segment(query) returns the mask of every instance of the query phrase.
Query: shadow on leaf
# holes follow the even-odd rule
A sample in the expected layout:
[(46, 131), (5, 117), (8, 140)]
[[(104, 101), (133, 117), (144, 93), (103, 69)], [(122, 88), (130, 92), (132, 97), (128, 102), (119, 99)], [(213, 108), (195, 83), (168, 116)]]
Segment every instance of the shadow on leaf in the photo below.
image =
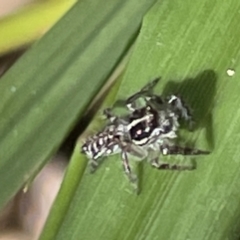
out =
[(172, 81), (168, 82), (164, 89), (163, 94), (165, 96), (172, 94), (180, 95), (184, 100), (190, 107), (193, 113), (193, 117), (195, 122), (195, 129), (204, 128), (206, 129), (206, 138), (210, 148), (213, 149), (214, 147), (214, 134), (212, 113), (213, 103), (215, 95), (216, 89), (216, 84), (217, 78), (216, 73), (212, 70), (205, 70), (199, 74), (194, 78), (188, 78), (181, 82), (176, 82)]

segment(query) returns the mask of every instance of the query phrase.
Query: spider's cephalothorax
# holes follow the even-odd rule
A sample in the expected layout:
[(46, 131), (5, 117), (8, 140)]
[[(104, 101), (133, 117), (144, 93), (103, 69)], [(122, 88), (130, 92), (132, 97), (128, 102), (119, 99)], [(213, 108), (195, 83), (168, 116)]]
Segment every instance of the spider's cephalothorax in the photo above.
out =
[[(110, 109), (106, 109), (104, 113), (108, 120), (108, 123), (102, 131), (91, 137), (86, 141), (82, 147), (82, 152), (86, 154), (90, 161), (93, 170), (98, 166), (99, 159), (110, 155), (119, 153), (121, 154), (123, 166), (126, 173), (132, 182), (137, 180), (136, 176), (132, 173), (129, 164), (128, 156), (131, 155), (135, 156), (141, 159), (147, 158), (150, 163), (155, 167), (159, 169), (188, 170), (194, 169), (192, 166), (172, 165), (159, 161), (159, 154), (168, 155), (174, 154), (189, 155), (193, 155), (206, 154), (210, 152), (191, 148), (178, 146), (174, 145), (173, 139), (177, 137), (177, 131), (179, 127), (179, 119), (182, 119), (191, 125), (192, 121), (192, 118), (189, 110), (178, 96), (172, 95), (166, 98), (153, 94), (153, 89), (159, 80), (158, 78), (148, 84), (138, 92), (130, 97), (126, 101), (126, 105), (129, 112), (127, 115), (119, 117), (113, 114)], [(143, 104), (139, 104), (139, 102), (143, 102)]]

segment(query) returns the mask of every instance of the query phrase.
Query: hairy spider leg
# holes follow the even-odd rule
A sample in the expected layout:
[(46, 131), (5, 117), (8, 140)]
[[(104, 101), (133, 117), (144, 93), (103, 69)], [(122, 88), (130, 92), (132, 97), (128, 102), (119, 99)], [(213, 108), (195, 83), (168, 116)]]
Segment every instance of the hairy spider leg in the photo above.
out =
[[(159, 150), (157, 151), (153, 149), (155, 148), (151, 148), (149, 151), (150, 164), (155, 168), (156, 168), (160, 170), (193, 170), (194, 168), (194, 166), (183, 165), (177, 164), (171, 164), (166, 162), (160, 161), (159, 160), (159, 156), (160, 152)], [(156, 144), (155, 147), (156, 149)]]
[(153, 94), (153, 89), (156, 85), (159, 82), (160, 78), (156, 78), (145, 86), (138, 92), (129, 97), (126, 101), (126, 105), (129, 111), (135, 111), (137, 108), (138, 110), (137, 101), (139, 98), (143, 98), (148, 104), (149, 100), (151, 102), (163, 103), (163, 102), (160, 96)]
[(97, 161), (94, 159), (90, 159), (89, 162), (90, 169), (90, 173), (94, 173), (97, 169), (99, 165), (98, 161)]
[(185, 155), (198, 155), (209, 154), (210, 152), (208, 151), (197, 149), (187, 147), (183, 147), (174, 145), (173, 146), (165, 145), (166, 146), (161, 146), (160, 149), (163, 155), (178, 155), (176, 154)]
[(121, 154), (123, 167), (126, 174), (129, 178), (129, 179), (131, 182), (135, 182), (137, 178), (136, 177), (132, 172), (131, 168), (129, 164), (129, 161), (127, 151), (124, 150), (123, 149)]
[(196, 168), (193, 166), (184, 165), (176, 164), (172, 164), (164, 162), (159, 162), (159, 160), (160, 159), (156, 158), (152, 160), (152, 166), (160, 170), (176, 170), (180, 171), (185, 170), (193, 170)]
[(140, 92), (143, 91), (141, 92), (147, 91), (148, 92), (152, 91), (157, 84), (160, 80), (160, 77), (159, 77), (155, 79), (145, 85), (140, 91)]
[(138, 191), (138, 179), (137, 175), (133, 173), (129, 164), (129, 161), (128, 156), (131, 155), (136, 157), (141, 160), (138, 161), (140, 161), (147, 157), (147, 151), (144, 150), (135, 145), (130, 143), (131, 142), (125, 142), (123, 141), (118, 143), (122, 151), (121, 153), (122, 163), (124, 170), (124, 171), (128, 178), (131, 183), (136, 191), (137, 193)]
[(189, 125), (190, 128), (192, 128), (193, 122), (194, 122), (192, 116), (192, 115), (189, 108), (180, 97), (175, 95), (172, 95), (167, 98), (168, 103), (172, 106), (175, 112), (179, 114), (179, 117), (184, 119)]
[(118, 116), (117, 116), (112, 113), (112, 109), (111, 108), (107, 108), (103, 110), (103, 115), (112, 123), (114, 123), (118, 118)]
[(136, 191), (137, 193), (139, 189), (138, 188), (138, 177), (133, 173), (129, 164), (128, 153), (125, 149), (122, 149), (121, 157), (122, 159), (122, 163), (124, 171), (130, 182), (133, 186), (133, 187)]

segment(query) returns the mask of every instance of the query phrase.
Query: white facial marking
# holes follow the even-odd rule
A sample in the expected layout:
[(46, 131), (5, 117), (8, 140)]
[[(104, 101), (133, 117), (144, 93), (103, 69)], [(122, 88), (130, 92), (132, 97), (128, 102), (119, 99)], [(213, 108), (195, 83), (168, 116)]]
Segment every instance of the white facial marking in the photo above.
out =
[(177, 99), (178, 98), (174, 95), (173, 94), (168, 102), (171, 103)]
[(134, 144), (135, 143), (137, 145), (142, 145), (147, 143), (149, 139), (148, 138), (144, 138), (140, 140), (133, 140), (135, 139), (132, 140)]
[(150, 132), (151, 128), (150, 127), (146, 127), (145, 130), (146, 132)]
[(153, 117), (153, 115), (151, 114), (149, 115), (147, 115), (139, 119), (137, 119), (133, 121), (127, 126), (127, 130), (129, 131), (132, 127), (136, 126), (137, 124), (142, 122), (146, 120), (152, 119)]

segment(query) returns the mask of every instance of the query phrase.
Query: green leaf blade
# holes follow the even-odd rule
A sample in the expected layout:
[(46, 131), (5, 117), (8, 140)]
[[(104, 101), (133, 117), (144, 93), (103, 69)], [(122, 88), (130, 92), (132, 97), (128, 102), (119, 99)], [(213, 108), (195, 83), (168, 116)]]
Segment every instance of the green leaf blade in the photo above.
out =
[[(142, 15), (151, 6), (151, 2), (142, 2), (135, 11), (128, 11), (129, 7), (133, 5), (134, 1), (126, 3), (121, 1), (114, 2), (98, 1), (93, 3), (87, 0), (78, 2), (58, 24), (40, 41), (1, 79), (0, 92), (2, 99), (0, 106), (1, 117), (0, 124), (1, 151), (0, 156), (0, 186), (1, 192), (0, 207), (4, 206), (7, 202), (26, 181), (30, 177), (36, 173), (60, 144), (80, 115), (84, 113), (86, 107), (115, 67), (128, 47), (141, 23)], [(133, 19), (132, 23), (127, 23), (126, 19)]]
[[(194, 147), (211, 150), (210, 156), (197, 156), (197, 170), (189, 172), (178, 172), (158, 171), (153, 169), (145, 162), (139, 164), (138, 170), (141, 188), (141, 193), (138, 197), (131, 191), (131, 187), (127, 180), (122, 176), (120, 156), (109, 157), (94, 175), (86, 173), (73, 198), (56, 239), (119, 239), (123, 240), (156, 239), (182, 240), (189, 239), (238, 239), (240, 235), (239, 231), (240, 217), (239, 202), (240, 198), (239, 163), (240, 158), (238, 148), (240, 126), (239, 121), (239, 88), (240, 54), (239, 33), (235, 30), (240, 20), (239, 10), (240, 4), (237, 0), (227, 2), (217, 1), (205, 1), (183, 2), (179, 0), (159, 2), (153, 7), (146, 17), (121, 86), (118, 97), (125, 98), (137, 91), (153, 78), (161, 76), (161, 82), (156, 88), (156, 93), (170, 94), (175, 92), (180, 93), (193, 108), (196, 118), (196, 131), (192, 133), (181, 132), (182, 139), (181, 143), (186, 145), (194, 143)], [(186, 164), (190, 163), (191, 158), (178, 156), (164, 160)], [(227, 73), (227, 69), (235, 69), (235, 75), (231, 78)]]

